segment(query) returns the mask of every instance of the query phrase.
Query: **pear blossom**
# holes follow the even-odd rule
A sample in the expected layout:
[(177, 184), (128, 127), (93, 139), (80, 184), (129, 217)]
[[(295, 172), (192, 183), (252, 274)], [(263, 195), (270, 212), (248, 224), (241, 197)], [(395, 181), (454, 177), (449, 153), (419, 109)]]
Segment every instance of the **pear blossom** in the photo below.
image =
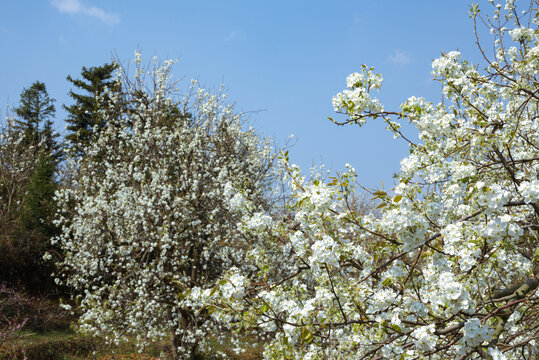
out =
[[(366, 65), (346, 78), (346, 88), (332, 98), (335, 111), (347, 117), (343, 121), (332, 119), (334, 123), (362, 125), (368, 121), (384, 121), (394, 138), (407, 140), (410, 154), (401, 161), (393, 189), (377, 188), (368, 191), (379, 208), (369, 211), (357, 205), (357, 174), (351, 168), (322, 182), (320, 175), (308, 180), (296, 166), (283, 159), (290, 198), (287, 216), (253, 232), (246, 217), (242, 218), (243, 229), (257, 238), (257, 246), (248, 252), (258, 270), (246, 275), (254, 284), (241, 299), (231, 299), (222, 309), (233, 313), (239, 308), (251, 315), (241, 326), (252, 326), (268, 336), (264, 359), (448, 359), (452, 358), (535, 359), (539, 357), (535, 330), (538, 326), (538, 286), (539, 252), (537, 232), (539, 228), (539, 121), (538, 80), (539, 68), (538, 3), (508, 0), (492, 3), (491, 15), (485, 15), (472, 5), (470, 15), (475, 24), (487, 24), (494, 39), (488, 47), (479, 43), (484, 54), (494, 53), (482, 68), (466, 60), (466, 54), (456, 51), (446, 52), (432, 62), (432, 76), (441, 84), (443, 102), (433, 103), (419, 97), (409, 97), (397, 111), (388, 111), (376, 96), (382, 85), (382, 76)], [(402, 123), (409, 123), (417, 129), (419, 142), (403, 133)]]
[[(252, 130), (246, 130), (242, 118), (225, 100), (226, 94), (213, 94), (193, 82), (190, 89), (180, 93), (172, 79), (171, 62), (160, 64), (155, 59), (150, 72), (141, 66), (141, 55), (136, 54), (134, 74), (128, 74), (127, 69), (121, 69), (118, 80), (122, 85), (122, 92), (108, 94), (110, 106), (100, 109), (108, 124), (95, 143), (89, 145), (84, 158), (70, 158), (69, 163), (76, 175), (71, 186), (61, 189), (56, 195), (59, 207), (57, 222), (63, 233), (52, 240), (63, 249), (66, 258), (59, 263), (58, 282), (72, 287), (81, 313), (78, 326), (80, 331), (102, 336), (113, 344), (134, 337), (141, 348), (155, 341), (170, 339), (177, 358), (194, 359), (198, 351), (208, 351), (208, 334), (221, 334), (216, 340), (233, 337), (233, 333), (222, 331), (236, 318), (210, 310), (215, 299), (241, 299), (246, 292), (247, 282), (240, 271), (252, 270), (252, 263), (245, 256), (250, 243), (237, 227), (246, 210), (256, 212), (250, 221), (253, 229), (260, 230), (271, 225), (271, 217), (264, 210), (269, 210), (273, 192), (272, 188), (274, 153), (269, 141), (258, 137)], [(228, 280), (220, 280), (223, 275), (230, 276)]]

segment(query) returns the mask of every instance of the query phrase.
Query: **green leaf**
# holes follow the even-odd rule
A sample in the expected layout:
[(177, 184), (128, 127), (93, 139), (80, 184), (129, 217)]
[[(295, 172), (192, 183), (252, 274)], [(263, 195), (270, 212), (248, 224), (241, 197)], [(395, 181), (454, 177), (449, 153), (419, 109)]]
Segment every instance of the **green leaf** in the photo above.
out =
[(479, 6), (478, 4), (474, 3), (473, 2), (470, 6), (469, 12), (469, 16), (472, 17), (472, 18), (477, 16), (480, 11)]
[(379, 190), (375, 192), (374, 191), (374, 195), (378, 197), (388, 196), (387, 195), (387, 193), (385, 191)]
[(396, 324), (392, 324), (392, 328), (396, 331), (398, 332), (402, 332), (401, 328), (397, 325)]
[(358, 333), (361, 331), (364, 326), (363, 324), (356, 324), (358, 323), (354, 324), (352, 328), (353, 332), (357, 334)]
[(303, 328), (301, 332), (301, 337), (306, 344), (308, 344), (313, 340), (313, 336), (312, 332), (308, 329), (307, 328)]
[(376, 207), (376, 209), (379, 209), (385, 207), (387, 204), (384, 202), (381, 203), (381, 204)]
[(397, 203), (401, 201), (402, 199), (402, 195), (398, 194), (400, 195), (396, 195), (393, 200), (393, 202)]

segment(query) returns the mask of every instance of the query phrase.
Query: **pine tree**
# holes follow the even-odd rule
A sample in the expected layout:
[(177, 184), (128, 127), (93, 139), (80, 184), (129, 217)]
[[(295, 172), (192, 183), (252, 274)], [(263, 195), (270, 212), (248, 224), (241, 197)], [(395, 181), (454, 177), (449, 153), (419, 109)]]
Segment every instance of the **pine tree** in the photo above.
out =
[(50, 243), (51, 238), (57, 234), (57, 227), (52, 223), (56, 210), (56, 202), (53, 195), (57, 189), (57, 184), (55, 180), (56, 162), (45, 149), (41, 149), (37, 156), (32, 174), (23, 189), (22, 205), (18, 215), (16, 225), (12, 232), (12, 241), (17, 261), (12, 261), (13, 276), (23, 283), (27, 289), (34, 291), (40, 291), (52, 288), (54, 286), (50, 276), (53, 270), (52, 265), (42, 260), (46, 250), (51, 250), (52, 247)]
[[(6, 218), (10, 222), (3, 230), (0, 249), (3, 253), (0, 259), (0, 265), (4, 270), (2, 275), (10, 281), (25, 284), (28, 288), (37, 291), (53, 286), (49, 275), (52, 270), (50, 265), (44, 263), (42, 257), (46, 250), (50, 248), (50, 239), (57, 231), (52, 222), (56, 209), (54, 194), (57, 188), (56, 175), (57, 166), (62, 156), (61, 143), (57, 140), (58, 136), (52, 129), (55, 112), (54, 101), (48, 94), (44, 83), (36, 82), (20, 93), (20, 106), (14, 109), (18, 117), (12, 120), (13, 127), (2, 128), (2, 134), (8, 135), (2, 144), (1, 189), (0, 194), (6, 193), (6, 186), (12, 186), (9, 199), (2, 196), (0, 205), (4, 207), (14, 200), (17, 204)], [(15, 168), (9, 160), (14, 152), (22, 156)], [(17, 168), (21, 166), (25, 170), (22, 172)]]
[(55, 207), (53, 199), (57, 186), (54, 178), (56, 170), (56, 165), (46, 151), (41, 151), (35, 163), (33, 172), (25, 188), (25, 195), (19, 221), (28, 232), (39, 233), (47, 237), (54, 235), (54, 227), (52, 224), (52, 218), (55, 212)]
[(44, 83), (36, 81), (28, 88), (23, 89), (20, 95), (20, 106), (14, 109), (19, 118), (15, 120), (15, 130), (23, 133), (25, 145), (32, 146), (36, 154), (42, 148), (46, 150), (54, 160), (58, 160), (61, 156), (61, 149), (57, 139), (58, 135), (52, 130), (53, 120), (56, 110), (54, 105), (55, 99), (51, 98), (48, 93)]
[(103, 128), (106, 124), (103, 118), (98, 112), (100, 105), (97, 98), (103, 95), (106, 88), (114, 91), (118, 91), (118, 86), (113, 77), (113, 73), (118, 66), (114, 63), (110, 63), (102, 66), (89, 68), (83, 67), (81, 73), (83, 79), (74, 79), (68, 75), (67, 80), (71, 82), (74, 86), (86, 92), (86, 94), (80, 94), (70, 91), (69, 95), (74, 99), (75, 103), (69, 106), (64, 105), (63, 107), (69, 114), (66, 120), (68, 124), (66, 128), (69, 133), (65, 138), (69, 143), (70, 149), (80, 156), (84, 155), (84, 147), (90, 143), (96, 136), (95, 130), (96, 126), (98, 131)]

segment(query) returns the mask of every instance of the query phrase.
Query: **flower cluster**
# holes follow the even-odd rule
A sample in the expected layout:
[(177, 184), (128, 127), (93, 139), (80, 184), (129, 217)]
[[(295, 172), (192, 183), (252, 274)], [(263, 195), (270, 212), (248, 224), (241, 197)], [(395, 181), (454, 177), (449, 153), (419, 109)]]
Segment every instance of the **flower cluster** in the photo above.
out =
[[(444, 359), (453, 358), (536, 359), (539, 355), (535, 330), (539, 325), (537, 289), (539, 208), (539, 141), (538, 102), (539, 36), (536, 3), (521, 14), (515, 1), (506, 1), (505, 18), (515, 24), (513, 29), (493, 25), (495, 59), (490, 59), (483, 74), (454, 50), (433, 61), (433, 75), (442, 85), (444, 102), (436, 104), (411, 96), (396, 112), (386, 111), (370, 90), (380, 89), (382, 77), (367, 67), (347, 78), (347, 89), (333, 97), (334, 108), (352, 120), (343, 122), (362, 124), (370, 118), (384, 117), (390, 131), (402, 138), (399, 121), (409, 121), (417, 128), (420, 142), (409, 141), (410, 153), (402, 162), (392, 194), (382, 189), (371, 191), (379, 210), (367, 211), (356, 203), (354, 184), (355, 172), (351, 169), (327, 182), (320, 176), (307, 181), (298, 168), (285, 162), (292, 202), (285, 220), (251, 226), (244, 215), (241, 226), (258, 242), (248, 254), (259, 270), (250, 274), (252, 285), (242, 297), (230, 297), (227, 307), (232, 311), (242, 310), (247, 320), (241, 324), (270, 334), (265, 354), (266, 359), (328, 359), (415, 358)], [(496, 24), (503, 11), (501, 4), (494, 4), (494, 16), (483, 23)], [(479, 11), (472, 7), (472, 16), (477, 22)], [(513, 39), (513, 46), (502, 43)]]
[(348, 89), (343, 91), (335, 96), (332, 101), (335, 111), (347, 113), (354, 119), (361, 120), (361, 116), (363, 112), (376, 113), (383, 111), (383, 107), (380, 101), (372, 96), (370, 90), (380, 90), (383, 78), (380, 74), (373, 73), (374, 68), (368, 68), (364, 66), (361, 73), (354, 73), (348, 76), (346, 80)]
[[(231, 273), (231, 278), (221, 287), (224, 298), (233, 294), (241, 298), (244, 285), (238, 271), (250, 266), (244, 257), (249, 244), (236, 226), (244, 214), (238, 210), (260, 212), (270, 208), (273, 151), (268, 141), (261, 139), (251, 130), (244, 130), (243, 120), (225, 100), (226, 94), (214, 95), (199, 87), (195, 81), (185, 93), (178, 92), (170, 79), (171, 63), (158, 64), (149, 72), (141, 66), (141, 57), (137, 55), (135, 75), (119, 75), (123, 91), (108, 94), (107, 107), (99, 109), (107, 124), (96, 141), (85, 150), (85, 158), (71, 158), (70, 163), (77, 175), (71, 186), (63, 189), (56, 195), (60, 210), (56, 221), (63, 233), (54, 239), (65, 252), (58, 281), (74, 288), (81, 309), (80, 330), (102, 336), (112, 342), (122, 341), (125, 336), (135, 336), (139, 345), (171, 336), (180, 356), (192, 356), (196, 350), (207, 348), (207, 334), (221, 333), (226, 324), (215, 316), (208, 305), (215, 295), (221, 275)], [(259, 229), (269, 222), (266, 214), (251, 217), (250, 228)]]

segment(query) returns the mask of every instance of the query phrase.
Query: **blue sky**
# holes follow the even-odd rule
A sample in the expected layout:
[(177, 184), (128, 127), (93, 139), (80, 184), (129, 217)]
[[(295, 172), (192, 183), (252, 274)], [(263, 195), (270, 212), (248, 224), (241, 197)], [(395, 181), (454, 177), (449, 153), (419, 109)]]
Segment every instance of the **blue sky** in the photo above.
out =
[[(384, 83), (380, 97), (388, 110), (396, 108), (411, 95), (423, 96), (432, 101), (440, 101), (440, 85), (430, 79), (431, 61), (445, 51), (458, 49), (473, 62), (479, 59), (474, 43), (472, 23), (467, 14), (470, 0), (436, 1), (429, 0), (281, 1), (258, 1), (108, 0), (5, 0), (0, 3), (0, 115), (5, 116), (5, 104), (16, 105), (22, 89), (39, 80), (46, 84), (50, 95), (57, 100), (57, 129), (64, 130), (62, 104), (69, 104), (67, 74), (77, 79), (83, 66), (100, 66), (117, 54), (123, 63), (127, 63), (138, 48), (147, 60), (155, 54), (161, 59), (178, 59), (174, 74), (179, 78), (197, 78), (207, 87), (217, 90), (223, 81), (240, 111), (251, 112), (250, 118), (260, 134), (273, 137), (282, 144), (293, 133), (298, 143), (290, 150), (292, 161), (307, 169), (313, 164), (324, 164), (334, 170), (342, 170), (347, 162), (358, 170), (360, 182), (369, 187), (378, 187), (382, 179), (388, 189), (392, 183), (391, 175), (399, 169), (399, 162), (407, 153), (407, 146), (401, 141), (395, 141), (380, 122), (374, 121), (363, 127), (337, 127), (326, 119), (334, 114), (330, 98), (345, 87), (345, 77), (367, 63), (383, 74)], [(475, 1), (485, 8), (487, 1)]]

